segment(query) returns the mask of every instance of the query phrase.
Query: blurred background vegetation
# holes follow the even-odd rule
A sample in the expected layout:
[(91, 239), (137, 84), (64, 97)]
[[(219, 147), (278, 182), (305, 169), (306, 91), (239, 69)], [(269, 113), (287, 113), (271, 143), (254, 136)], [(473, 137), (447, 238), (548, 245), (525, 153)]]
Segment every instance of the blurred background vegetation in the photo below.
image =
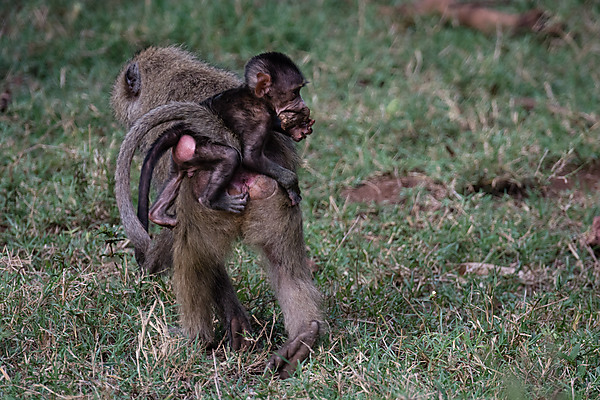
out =
[[(514, 1), (494, 3), (503, 12), (521, 12), (540, 7), (565, 28), (557, 35), (502, 32), (487, 34), (441, 21), (440, 16), (407, 17), (392, 7), (403, 2), (365, 1), (113, 1), (31, 0), (0, 4), (0, 89), (7, 107), (0, 115), (0, 397), (7, 398), (421, 398), (594, 398), (600, 396), (600, 265), (585, 237), (599, 204), (600, 5), (593, 1)], [(247, 58), (270, 49), (290, 54), (311, 82), (302, 92), (316, 119), (315, 134), (297, 146), (304, 161), (300, 173), (307, 244), (318, 269), (314, 278), (324, 294), (329, 330), (298, 377), (282, 382), (262, 373), (265, 359), (285, 338), (278, 307), (252, 251), (237, 248), (230, 265), (240, 298), (253, 316), (260, 347), (249, 353), (233, 354), (224, 343), (212, 353), (168, 330), (177, 324), (177, 309), (168, 278), (140, 278), (120, 223), (113, 193), (115, 159), (125, 131), (113, 118), (109, 105), (110, 88), (122, 64), (146, 46), (180, 45), (213, 64), (241, 73)]]

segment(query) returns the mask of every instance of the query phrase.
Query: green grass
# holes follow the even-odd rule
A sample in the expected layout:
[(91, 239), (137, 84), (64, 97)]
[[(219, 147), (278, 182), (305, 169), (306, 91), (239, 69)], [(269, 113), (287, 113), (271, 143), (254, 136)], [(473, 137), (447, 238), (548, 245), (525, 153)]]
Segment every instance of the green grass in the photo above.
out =
[[(600, 49), (600, 7), (593, 1), (549, 1), (538, 4), (565, 24), (568, 36), (556, 38), (508, 34), (487, 36), (468, 29), (443, 25), (437, 17), (424, 17), (409, 25), (398, 16), (380, 16), (377, 3), (359, 1), (252, 2), (168, 1), (122, 2), (35, 0), (0, 7), (0, 92), (9, 87), (13, 100), (0, 118), (0, 398), (13, 399), (145, 398), (149, 399), (230, 398), (434, 398), (587, 399), (600, 397), (600, 263), (583, 240), (594, 216), (600, 215), (599, 192), (577, 185), (558, 193), (550, 188), (557, 176), (575, 180), (577, 169), (593, 168), (599, 161)], [(281, 50), (297, 60), (311, 84), (302, 92), (317, 121), (314, 135), (297, 146), (304, 160), (300, 174), (307, 245), (319, 268), (314, 280), (323, 293), (329, 329), (298, 376), (284, 382), (263, 374), (264, 361), (285, 338), (280, 312), (255, 256), (245, 248), (236, 249), (229, 266), (240, 298), (252, 315), (259, 346), (248, 353), (232, 353), (224, 343), (213, 353), (176, 334), (177, 308), (168, 278), (140, 278), (119, 220), (113, 192), (113, 170), (124, 131), (114, 120), (108, 102), (112, 82), (125, 61), (145, 46), (181, 44), (210, 62), (240, 72), (247, 58), (266, 50)], [(347, 202), (341, 191), (380, 175), (420, 173), (445, 188), (445, 195), (435, 199), (423, 187), (403, 190), (400, 204), (355, 204)], [(525, 196), (493, 195), (471, 190), (500, 176), (526, 188)], [(506, 269), (464, 274), (464, 263), (485, 263)], [(504, 10), (525, 11), (537, 2), (515, 0)], [(539, 104), (529, 112), (518, 104), (526, 96)]]

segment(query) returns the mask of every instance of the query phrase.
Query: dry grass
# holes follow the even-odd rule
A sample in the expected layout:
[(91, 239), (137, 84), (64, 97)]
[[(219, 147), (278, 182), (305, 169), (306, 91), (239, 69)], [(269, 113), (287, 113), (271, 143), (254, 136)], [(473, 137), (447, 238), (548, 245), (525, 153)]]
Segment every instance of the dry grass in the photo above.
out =
[[(10, 399), (145, 398), (149, 399), (232, 398), (443, 398), (583, 399), (600, 397), (600, 263), (584, 239), (593, 218), (600, 213), (597, 181), (600, 86), (599, 59), (600, 8), (591, 2), (547, 2), (542, 5), (566, 28), (564, 35), (552, 38), (502, 33), (488, 35), (447, 25), (434, 16), (408, 22), (395, 15), (381, 17), (378, 5), (370, 2), (224, 3), (180, 1), (176, 6), (154, 0), (140, 3), (33, 1), (0, 10), (0, 94), (11, 93), (0, 118), (0, 281), (0, 397)], [(315, 281), (324, 294), (329, 330), (297, 377), (282, 382), (263, 372), (265, 360), (286, 339), (280, 312), (255, 256), (247, 248), (236, 249), (229, 267), (240, 298), (253, 318), (255, 349), (235, 354), (221, 341), (211, 351), (177, 332), (178, 309), (167, 278), (141, 279), (119, 222), (113, 191), (114, 163), (123, 131), (115, 122), (108, 107), (110, 85), (121, 65), (140, 47), (181, 43), (212, 62), (239, 71), (248, 57), (265, 50), (280, 50), (297, 59), (311, 83), (304, 92), (316, 118), (315, 134), (297, 147), (303, 158), (301, 178), (307, 246), (316, 266)], [(500, 8), (507, 12), (524, 12), (532, 4), (517, 1)], [(352, 191), (361, 185), (371, 192)]]

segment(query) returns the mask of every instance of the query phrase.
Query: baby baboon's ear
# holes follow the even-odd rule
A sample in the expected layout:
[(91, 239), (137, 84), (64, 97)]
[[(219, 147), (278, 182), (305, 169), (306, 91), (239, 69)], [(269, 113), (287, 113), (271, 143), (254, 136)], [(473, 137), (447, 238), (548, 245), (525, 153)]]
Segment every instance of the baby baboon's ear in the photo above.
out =
[(267, 74), (262, 72), (258, 72), (256, 76), (256, 85), (254, 89), (255, 95), (260, 98), (266, 95), (269, 91), (271, 87), (271, 77)]

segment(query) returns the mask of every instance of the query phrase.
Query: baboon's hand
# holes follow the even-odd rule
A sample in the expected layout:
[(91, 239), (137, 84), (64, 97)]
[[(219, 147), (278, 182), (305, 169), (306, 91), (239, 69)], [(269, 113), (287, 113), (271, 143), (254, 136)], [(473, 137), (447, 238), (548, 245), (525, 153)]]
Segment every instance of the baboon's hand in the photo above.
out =
[(302, 198), (300, 194), (300, 190), (298, 186), (296, 184), (295, 186), (291, 188), (286, 190), (289, 198), (290, 198), (292, 207), (297, 205), (301, 202)]
[(224, 210), (234, 213), (240, 213), (245, 210), (249, 197), (248, 192), (243, 192), (237, 195), (230, 195), (225, 193), (223, 197), (226, 198)]
[[(245, 210), (249, 197), (248, 192), (244, 192), (235, 195), (231, 195), (225, 192), (215, 201), (211, 202), (209, 207), (216, 210), (221, 210), (238, 214)], [(198, 198), (199, 202), (204, 205), (202, 198)]]
[(311, 321), (308, 325), (307, 329), (294, 338), (288, 340), (268, 361), (266, 368), (278, 374), (281, 379), (287, 379), (293, 374), (300, 362), (305, 360), (310, 355), (311, 349), (314, 345), (319, 337), (320, 325), (318, 321)]
[(294, 206), (298, 205), (301, 202), (302, 198), (298, 192), (292, 190), (288, 192), (288, 195), (291, 201), (291, 205)]

